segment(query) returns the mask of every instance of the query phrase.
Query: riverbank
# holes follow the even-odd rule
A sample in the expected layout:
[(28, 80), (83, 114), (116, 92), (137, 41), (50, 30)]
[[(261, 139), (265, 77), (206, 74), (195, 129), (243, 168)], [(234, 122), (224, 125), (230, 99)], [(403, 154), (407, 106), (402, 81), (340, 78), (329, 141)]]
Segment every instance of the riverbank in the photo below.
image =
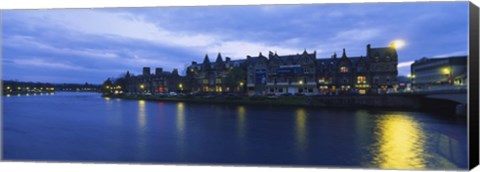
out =
[(298, 106), (330, 108), (366, 108), (403, 110), (414, 111), (432, 111), (454, 113), (456, 105), (448, 102), (424, 98), (425, 97), (414, 95), (397, 95), (393, 94), (391, 95), (351, 95), (329, 96), (245, 96), (165, 96), (143, 95), (102, 95), (105, 97), (140, 100), (157, 101), (184, 102), (214, 104), (250, 105), (275, 106)]
[(53, 91), (11, 91), (9, 92), (2, 92), (3, 97), (4, 96), (19, 95), (34, 95), (49, 94), (56, 93)]

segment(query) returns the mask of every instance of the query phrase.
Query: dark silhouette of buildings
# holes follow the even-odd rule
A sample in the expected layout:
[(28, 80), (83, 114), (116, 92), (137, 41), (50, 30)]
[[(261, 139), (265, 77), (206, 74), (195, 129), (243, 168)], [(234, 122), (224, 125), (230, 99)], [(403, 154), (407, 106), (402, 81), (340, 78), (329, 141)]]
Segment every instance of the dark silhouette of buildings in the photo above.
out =
[(398, 71), (397, 73), (398, 56), (396, 50), (393, 46), (389, 47), (373, 48), (368, 44), (366, 48), (366, 56), (348, 57), (345, 48), (339, 58), (335, 52), (330, 58), (316, 58), (316, 52), (309, 53), (305, 50), (302, 54), (288, 55), (281, 55), (271, 52), (266, 56), (260, 54), (254, 58), (248, 55), (246, 59), (232, 60), (228, 57), (223, 58), (219, 52), (214, 62), (210, 60), (207, 54), (204, 58), (203, 63), (192, 62), (186, 69), (186, 76), (180, 76), (175, 68), (172, 72), (165, 72), (160, 68), (156, 68), (155, 74), (150, 74), (150, 67), (143, 67), (143, 75), (131, 76), (128, 71), (121, 84), (125, 85), (124, 92), (132, 94), (152, 94), (168, 92), (208, 92), (215, 93), (236, 92), (247, 93), (251, 95), (280, 95), (285, 93), (310, 95), (323, 94), (358, 94), (394, 92), (398, 88), (397, 81)]

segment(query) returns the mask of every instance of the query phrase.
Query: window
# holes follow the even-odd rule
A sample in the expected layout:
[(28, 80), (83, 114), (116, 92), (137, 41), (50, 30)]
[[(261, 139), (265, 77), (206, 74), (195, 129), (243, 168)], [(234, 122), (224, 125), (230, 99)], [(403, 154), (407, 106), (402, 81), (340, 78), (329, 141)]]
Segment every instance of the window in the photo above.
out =
[(216, 81), (217, 84), (221, 84), (222, 82), (221, 78), (217, 78)]
[(390, 55), (389, 57), (387, 54), (386, 59), (387, 61), (391, 61)]
[(317, 81), (320, 83), (324, 83), (325, 81), (325, 79), (323, 78), (321, 78)]
[(208, 84), (208, 79), (203, 79), (203, 84)]
[(366, 77), (364, 76), (357, 76), (357, 83), (359, 84), (366, 83)]
[(343, 73), (347, 73), (348, 72), (348, 68), (345, 66), (343, 66), (340, 68), (340, 72)]

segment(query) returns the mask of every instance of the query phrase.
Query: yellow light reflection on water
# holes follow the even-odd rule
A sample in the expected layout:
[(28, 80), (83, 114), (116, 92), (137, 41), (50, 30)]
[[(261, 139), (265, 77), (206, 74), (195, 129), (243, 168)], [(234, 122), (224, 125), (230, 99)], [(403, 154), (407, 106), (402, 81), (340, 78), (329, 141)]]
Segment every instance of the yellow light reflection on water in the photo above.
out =
[(402, 115), (384, 115), (377, 122), (378, 132), (376, 135), (378, 142), (375, 147), (378, 152), (374, 153), (376, 156), (372, 162), (380, 168), (389, 169), (425, 169), (426, 165), (424, 151), (425, 143), (425, 135), (419, 123), (410, 117)]
[(307, 114), (304, 108), (300, 108), (296, 110), (295, 115), (295, 135), (296, 143), (296, 147), (298, 150), (298, 157), (302, 160), (304, 160), (307, 146), (307, 133), (306, 126)]
[(181, 133), (182, 134), (183, 134), (185, 121), (184, 116), (185, 115), (184, 108), (184, 103), (180, 102), (177, 105), (177, 116), (176, 120), (177, 124), (177, 132)]
[(105, 100), (108, 101), (110, 100), (110, 97), (104, 97)]
[(138, 109), (138, 119), (139, 125), (142, 129), (145, 128), (146, 122), (146, 117), (145, 104), (145, 100), (139, 100), (138, 103), (139, 108)]
[(245, 107), (243, 106), (238, 106), (237, 113), (238, 120), (237, 121), (237, 127), (238, 125), (237, 129), (239, 137), (242, 139), (245, 137)]

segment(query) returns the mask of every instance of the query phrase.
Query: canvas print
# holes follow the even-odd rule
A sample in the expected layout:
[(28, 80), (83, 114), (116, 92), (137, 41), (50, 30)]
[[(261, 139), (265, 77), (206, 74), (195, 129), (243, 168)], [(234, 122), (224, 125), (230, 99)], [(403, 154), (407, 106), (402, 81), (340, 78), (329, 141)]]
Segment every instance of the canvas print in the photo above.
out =
[(468, 2), (431, 2), (427, 3), (374, 3), (171, 7), (24, 10), (2, 10), (2, 158), (6, 161), (122, 163), (131, 164), (186, 164), (354, 168), (464, 170), (468, 168), (467, 123), (468, 45)]

